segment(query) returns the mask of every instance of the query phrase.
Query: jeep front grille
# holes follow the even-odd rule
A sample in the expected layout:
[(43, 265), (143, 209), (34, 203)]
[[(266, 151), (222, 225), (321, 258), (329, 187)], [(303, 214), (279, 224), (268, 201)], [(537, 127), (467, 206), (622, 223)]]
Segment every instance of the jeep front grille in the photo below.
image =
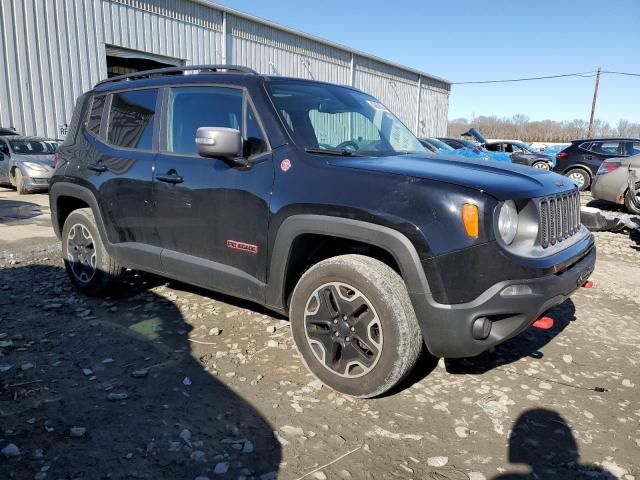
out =
[(540, 245), (545, 248), (565, 240), (577, 233), (581, 229), (580, 216), (580, 196), (579, 191), (576, 190), (566, 193), (542, 198), (539, 203), (539, 225)]

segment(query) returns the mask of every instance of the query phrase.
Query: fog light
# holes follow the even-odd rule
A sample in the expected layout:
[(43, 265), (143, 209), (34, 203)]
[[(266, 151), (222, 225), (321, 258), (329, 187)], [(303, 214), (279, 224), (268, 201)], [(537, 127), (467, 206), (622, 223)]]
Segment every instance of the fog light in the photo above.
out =
[(474, 339), (478, 340), (482, 340), (486, 339), (489, 335), (491, 331), (492, 326), (492, 322), (486, 317), (481, 317), (474, 320), (472, 327), (472, 335)]
[(512, 285), (502, 290), (501, 296), (513, 296), (528, 295), (533, 294), (531, 287), (527, 285), (519, 284), (521, 285)]

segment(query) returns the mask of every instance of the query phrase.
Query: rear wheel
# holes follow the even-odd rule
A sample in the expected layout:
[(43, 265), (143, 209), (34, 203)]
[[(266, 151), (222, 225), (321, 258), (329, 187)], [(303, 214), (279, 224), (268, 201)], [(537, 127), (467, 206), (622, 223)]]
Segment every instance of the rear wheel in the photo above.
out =
[(291, 325), (294, 342), (307, 368), (326, 385), (345, 394), (365, 398), (377, 396), (392, 388), (410, 372), (417, 360), (422, 348), (422, 338), (416, 317), (403, 280), (393, 269), (378, 260), (358, 255), (345, 255), (325, 260), (315, 265), (303, 275), (293, 292), (290, 313)]
[(575, 168), (566, 172), (565, 176), (574, 181), (577, 185), (580, 191), (586, 191), (590, 187), (591, 183), (591, 177), (589, 173), (585, 169), (581, 168)]
[(640, 182), (635, 184), (635, 189), (634, 193), (629, 190), (625, 193), (624, 204), (627, 210), (631, 213), (636, 215), (640, 215), (640, 209), (634, 202), (634, 196), (635, 198), (635, 202), (640, 206)]
[(99, 234), (93, 214), (90, 208), (82, 208), (72, 212), (65, 221), (62, 233), (62, 250), (66, 271), (71, 281), (79, 290), (91, 295), (99, 295), (108, 293), (125, 270), (108, 253)]
[(531, 165), (535, 168), (546, 170), (550, 170), (551, 169), (549, 163), (545, 161), (538, 161), (532, 164), (534, 165)]

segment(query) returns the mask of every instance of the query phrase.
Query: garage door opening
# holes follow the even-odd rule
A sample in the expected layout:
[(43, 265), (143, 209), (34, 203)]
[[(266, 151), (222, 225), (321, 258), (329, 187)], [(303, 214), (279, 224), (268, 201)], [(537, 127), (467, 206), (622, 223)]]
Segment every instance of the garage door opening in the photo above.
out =
[(134, 50), (123, 49), (118, 47), (106, 46), (106, 55), (107, 73), (109, 78), (116, 76), (133, 73), (140, 71), (154, 69), (185, 65), (185, 60), (162, 56)]

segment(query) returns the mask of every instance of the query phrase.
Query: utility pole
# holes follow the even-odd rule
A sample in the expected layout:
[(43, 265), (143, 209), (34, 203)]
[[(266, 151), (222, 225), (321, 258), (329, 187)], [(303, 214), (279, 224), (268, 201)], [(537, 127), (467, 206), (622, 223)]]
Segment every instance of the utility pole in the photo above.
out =
[(599, 66), (596, 73), (596, 78), (594, 91), (591, 112), (590, 119), (588, 129), (587, 137), (592, 138), (593, 127), (595, 111), (599, 85), (599, 81), (601, 70)]

